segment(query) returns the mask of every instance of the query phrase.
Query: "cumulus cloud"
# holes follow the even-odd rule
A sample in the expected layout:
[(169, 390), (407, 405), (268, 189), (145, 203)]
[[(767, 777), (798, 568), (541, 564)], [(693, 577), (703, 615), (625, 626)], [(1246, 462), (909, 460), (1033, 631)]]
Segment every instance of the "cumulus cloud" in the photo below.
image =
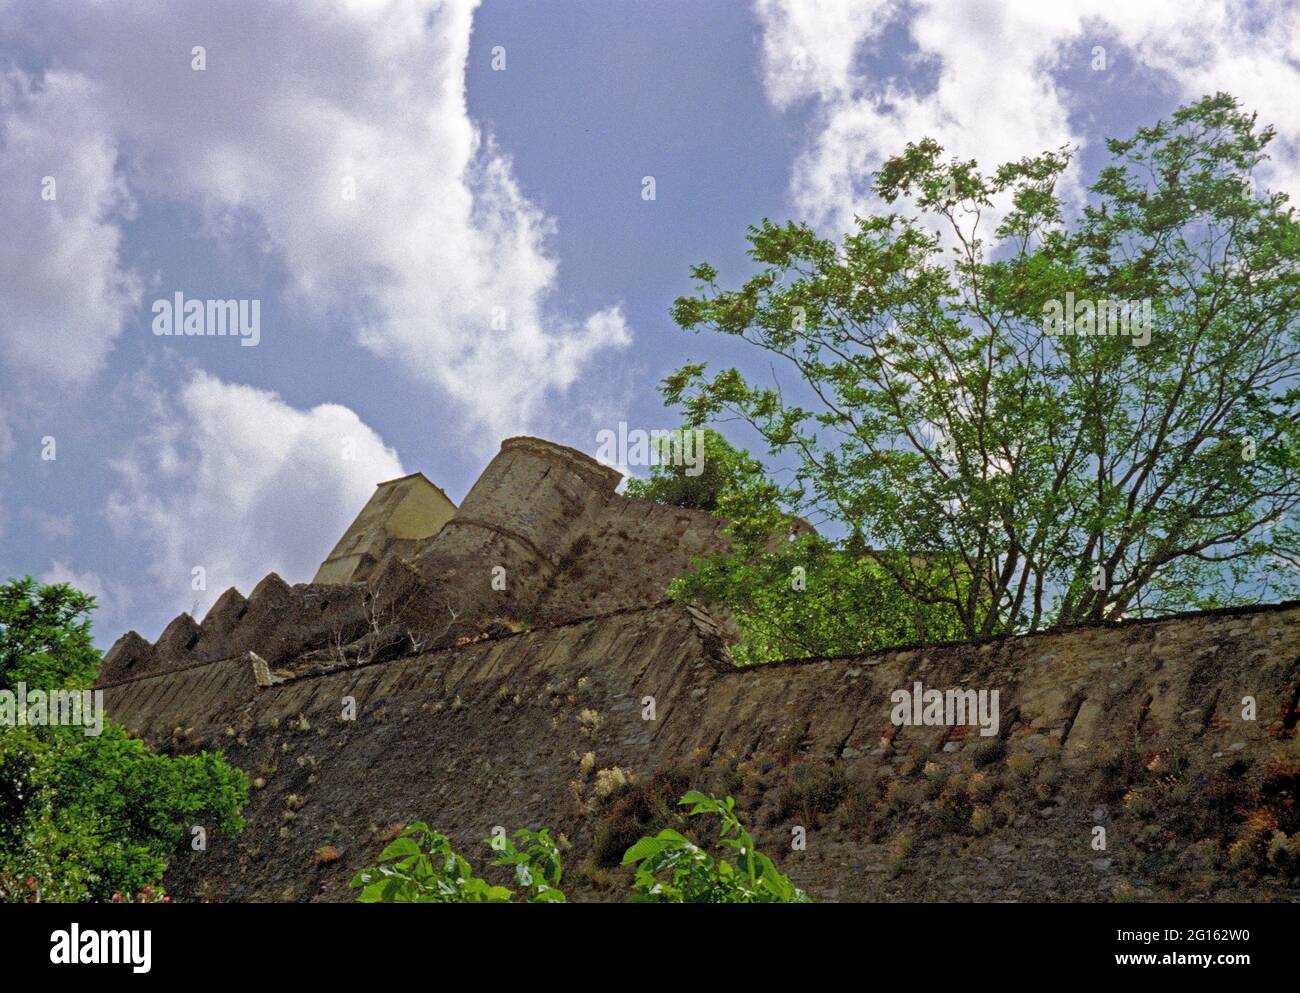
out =
[(120, 222), (131, 213), (132, 203), (116, 162), (117, 148), (98, 111), (96, 86), (82, 75), (52, 70), (38, 82), (18, 69), (0, 76), (0, 227), (0, 357), (12, 367), (42, 383), (84, 383), (101, 368), (130, 311), (138, 304), (142, 288), (137, 277), (122, 266)]
[[(138, 391), (137, 404), (152, 429), (113, 465), (120, 482), (107, 501), (108, 521), (118, 536), (143, 545), (161, 596), (169, 606), (201, 616), (226, 587), (236, 585), (246, 594), (267, 572), (276, 571), (290, 583), (307, 581), (372, 494), (376, 482), (404, 475), (398, 455), (350, 409), (333, 403), (299, 411), (270, 391), (229, 383), (200, 372), (171, 395), (148, 386)], [(194, 569), (201, 569), (207, 590), (194, 590)]]
[[(104, 158), (113, 147), (122, 148), (131, 192), (142, 205), (173, 198), (201, 205), (213, 236), (227, 235), (252, 216), (285, 266), (296, 311), (304, 320), (331, 315), (353, 328), (359, 342), (415, 378), (444, 389), (470, 421), (499, 433), (524, 426), (537, 415), (547, 396), (570, 385), (598, 352), (627, 345), (631, 334), (617, 305), (579, 316), (562, 315), (552, 302), (558, 263), (547, 244), (554, 225), (522, 192), (506, 156), (468, 115), (465, 72), (476, 0), (416, 0), (210, 4), (199, 0), (115, 5), (16, 3), (8, 16), (60, 70), (43, 76), (46, 88), (77, 90), (84, 118), (100, 125), (77, 144), (99, 169), (101, 198), (121, 189)], [(68, 122), (38, 106), (27, 113), (32, 144), (44, 148)], [(103, 287), (125, 277), (109, 249), (119, 229), (98, 213), (104, 243), (92, 255), (103, 260)], [(121, 326), (121, 310), (109, 306), (95, 319), (112, 334)], [(83, 289), (66, 307), (79, 313), (104, 296)], [(24, 229), (41, 230), (35, 204), (22, 204)], [(47, 278), (40, 299), (55, 297)]]
[(97, 608), (93, 616), (96, 623), (122, 617), (131, 606), (131, 594), (125, 585), (110, 580), (106, 581), (93, 571), (78, 572), (64, 561), (56, 560), (38, 579), (43, 584), (67, 583), (84, 593), (96, 598)]
[[(1276, 161), (1260, 177), (1273, 188), (1300, 194), (1300, 141), (1295, 96), (1300, 90), (1300, 7), (1285, 0), (1245, 5), (1226, 0), (1162, 0), (1125, 4), (1097, 0), (1055, 5), (1040, 0), (875, 2), (833, 0), (811, 5), (795, 0), (756, 0), (755, 11), (763, 29), (763, 76), (769, 99), (781, 109), (811, 102), (815, 116), (815, 135), (794, 166), (790, 192), (797, 211), (816, 223), (848, 229), (854, 213), (870, 209), (869, 173), (911, 141), (927, 136), (937, 139), (951, 156), (976, 159), (987, 167), (1065, 144), (1085, 144), (1070, 124), (1071, 95), (1057, 82), (1064, 54), (1072, 48), (1088, 54), (1094, 39), (1120, 45), (1107, 56), (1135, 60), (1185, 103), (1222, 89), (1231, 92), (1281, 131), (1272, 151)], [(897, 74), (880, 77), (866, 70), (867, 58), (889, 27), (903, 23), (914, 49)], [(907, 77), (916, 66), (938, 69), (935, 84), (915, 87)]]

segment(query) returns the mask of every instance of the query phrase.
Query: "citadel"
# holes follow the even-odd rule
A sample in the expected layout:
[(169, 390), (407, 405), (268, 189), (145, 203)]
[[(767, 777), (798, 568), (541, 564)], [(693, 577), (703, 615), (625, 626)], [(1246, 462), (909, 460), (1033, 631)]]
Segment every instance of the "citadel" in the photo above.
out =
[[(1287, 873), (1241, 860), (1242, 816), (1271, 819), (1284, 842), (1300, 828), (1287, 805), (1300, 721), (1300, 603), (1236, 608), (967, 642), (902, 646), (861, 656), (799, 659), (741, 668), (729, 656), (735, 632), (726, 616), (664, 598), (668, 584), (698, 556), (727, 548), (718, 517), (622, 496), (618, 472), (577, 451), (536, 438), (508, 438), (458, 506), (420, 472), (382, 483), (308, 583), (291, 584), (271, 573), (247, 593), (227, 589), (201, 620), (182, 613), (153, 642), (128, 631), (106, 655), (98, 681), (108, 715), (164, 752), (223, 751), (253, 782), (242, 834), (209, 833), (206, 850), (178, 854), (164, 882), (182, 900), (346, 901), (349, 881), (409, 821), (425, 820), (473, 859), (494, 828), (547, 827), (562, 841), (570, 899), (621, 900), (627, 887), (615, 877), (627, 845), (662, 823), (688, 788), (734, 795), (761, 848), (815, 900), (1108, 900), (1125, 893), (1168, 899), (1295, 899), (1300, 893)], [(997, 719), (974, 725), (891, 722), (891, 693), (917, 683), (964, 691), (998, 687)], [(1259, 720), (1245, 720), (1235, 704), (1247, 693), (1259, 700)], [(1087, 840), (1104, 826), (1109, 848), (1099, 855)]]

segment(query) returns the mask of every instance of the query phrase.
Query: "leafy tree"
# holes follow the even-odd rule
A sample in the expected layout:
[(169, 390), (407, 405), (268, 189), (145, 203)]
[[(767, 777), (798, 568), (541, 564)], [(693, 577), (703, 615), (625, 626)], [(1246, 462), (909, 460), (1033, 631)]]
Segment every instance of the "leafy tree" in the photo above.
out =
[(674, 580), (668, 590), (675, 599), (725, 606), (740, 628), (741, 640), (730, 652), (737, 664), (746, 665), (802, 656), (858, 654), (896, 645), (959, 639), (963, 633), (952, 610), (945, 605), (924, 604), (906, 594), (893, 580), (889, 568), (881, 562), (891, 553), (849, 551), (817, 535), (804, 534), (792, 541), (753, 555), (721, 554), (695, 560), (691, 572)]
[[(895, 211), (861, 218), (842, 244), (821, 238), (806, 225), (762, 223), (748, 237), (759, 271), (737, 289), (723, 289), (712, 265), (693, 266), (699, 293), (676, 300), (673, 316), (683, 328), (731, 335), (792, 364), (797, 391), (752, 384), (735, 368), (707, 377), (704, 364), (686, 365), (665, 381), (663, 393), (697, 425), (735, 416), (758, 430), (770, 453), (796, 462), (787, 509), (832, 523), (847, 550), (872, 546), (905, 552), (873, 558), (896, 588), (922, 606), (949, 610), (965, 637), (1069, 625), (1288, 595), (1297, 588), (1300, 542), (1293, 515), (1300, 498), (1300, 318), (1300, 226), (1284, 194), (1258, 191), (1252, 176), (1274, 134), (1222, 93), (1178, 110), (1171, 119), (1107, 144), (1111, 158), (1073, 219), (1059, 187), (1073, 156), (1068, 148), (1008, 163), (986, 176), (970, 161), (947, 161), (931, 139), (910, 145), (875, 175), (875, 193)], [(1075, 300), (1084, 302), (1075, 335), (1048, 321)], [(1002, 217), (988, 240), (988, 216), (997, 209)], [(1138, 323), (1147, 311), (1152, 317), (1148, 342)], [(1114, 333), (1125, 316), (1129, 334)]]
[(734, 811), (734, 798), (720, 799), (692, 790), (680, 799), (679, 804), (691, 806), (688, 815), (714, 814), (721, 822), (718, 846), (733, 853), (734, 861), (713, 857), (678, 832), (666, 828), (653, 837), (645, 837), (629, 848), (622, 863), (636, 865), (633, 902), (658, 903), (808, 903), (807, 895), (778, 871), (771, 859), (756, 850), (753, 838), (744, 828)]
[(764, 484), (765, 474), (762, 464), (750, 457), (747, 452), (735, 449), (722, 435), (711, 429), (703, 429), (703, 453), (701, 469), (698, 475), (688, 475), (688, 466), (665, 461), (651, 465), (649, 479), (628, 478), (624, 491), (627, 496), (650, 500), (672, 506), (716, 511), (723, 496)]
[(14, 689), (20, 681), (33, 688), (81, 688), (91, 685), (101, 657), (92, 642), (90, 614), (95, 606), (94, 598), (78, 591), (68, 584), (39, 585), (30, 577), (0, 585), (0, 689)]
[(748, 452), (736, 448), (713, 430), (706, 431), (704, 472), (696, 477), (685, 476), (682, 466), (661, 464), (651, 467), (649, 480), (629, 480), (626, 493), (668, 504), (711, 510), (727, 521), (724, 531), (732, 543), (729, 552), (696, 558), (689, 573), (670, 584), (669, 595), (681, 600), (725, 607), (736, 621), (743, 639), (731, 652), (740, 665), (802, 655), (859, 653), (902, 643), (954, 639), (963, 634), (953, 611), (944, 605), (924, 605), (900, 589), (880, 560), (886, 553), (843, 545), (823, 538), (784, 508), (797, 502), (797, 493), (780, 487)]
[[(108, 900), (119, 894), (153, 893), (172, 854), (188, 839), (193, 824), (233, 833), (243, 828), (239, 812), (248, 799), (248, 778), (215, 753), (169, 757), (153, 753), (143, 742), (129, 738), (121, 726), (105, 718), (100, 735), (86, 735), (84, 727), (25, 725), (0, 727), (0, 898), (57, 901)], [(0, 586), (0, 689), (11, 690), (21, 681), (31, 690), (78, 689), (89, 686), (101, 659), (91, 640), (89, 614), (95, 602), (67, 585), (41, 586), (26, 578)]]

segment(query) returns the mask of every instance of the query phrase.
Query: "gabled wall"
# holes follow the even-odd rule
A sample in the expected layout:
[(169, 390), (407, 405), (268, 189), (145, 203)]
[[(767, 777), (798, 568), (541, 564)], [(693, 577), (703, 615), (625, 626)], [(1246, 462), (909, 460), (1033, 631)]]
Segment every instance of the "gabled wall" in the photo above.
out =
[(343, 584), (367, 579), (387, 553), (395, 552), (406, 557), (414, 553), (420, 541), (433, 537), (456, 512), (456, 507), (441, 489), (428, 480), (422, 473), (415, 473), (378, 484), (376, 491), (319, 568), (313, 580), (316, 584)]

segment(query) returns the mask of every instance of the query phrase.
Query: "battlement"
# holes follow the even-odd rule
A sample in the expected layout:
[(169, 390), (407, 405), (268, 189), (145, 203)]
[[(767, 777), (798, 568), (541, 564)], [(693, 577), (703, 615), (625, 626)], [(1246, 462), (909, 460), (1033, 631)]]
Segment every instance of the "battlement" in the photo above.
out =
[(308, 583), (291, 586), (271, 573), (246, 598), (233, 587), (221, 595), (201, 623), (184, 613), (172, 621), (153, 644), (131, 630), (106, 653), (100, 682), (114, 682), (133, 675), (161, 673), (253, 650), (273, 667), (292, 667), (303, 656), (309, 668), (324, 651), (343, 659), (371, 654), (374, 641), (388, 639), (380, 655), (390, 657), (417, 644), (452, 641), (499, 618), (535, 625), (659, 602), (670, 579), (686, 569), (690, 558), (725, 548), (720, 522), (708, 513), (661, 506), (616, 495), (620, 473), (573, 449), (532, 437), (507, 438), (458, 508), (420, 472), (382, 483)]

